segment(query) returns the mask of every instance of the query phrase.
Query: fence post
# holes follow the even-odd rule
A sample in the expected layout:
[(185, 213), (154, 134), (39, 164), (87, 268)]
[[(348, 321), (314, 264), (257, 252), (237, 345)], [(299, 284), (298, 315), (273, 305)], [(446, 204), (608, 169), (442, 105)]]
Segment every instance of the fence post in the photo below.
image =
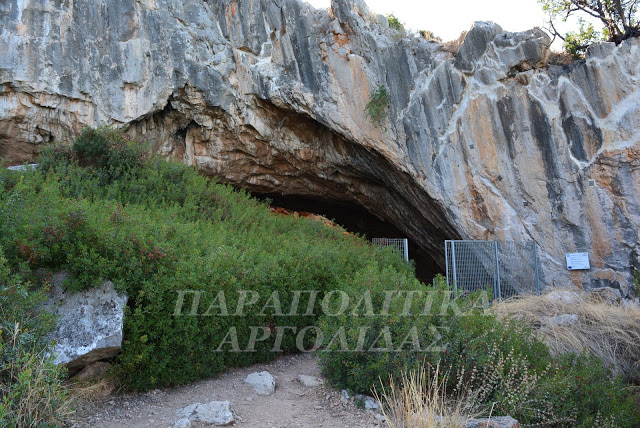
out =
[[(494, 263), (493, 267), (494, 271), (493, 280), (493, 285), (494, 297), (495, 299), (496, 295), (498, 288), (498, 272), (497, 265)], [(493, 254), (495, 260), (496, 255), (495, 246), (495, 242), (494, 241), (492, 246), (493, 248)]]
[(496, 266), (496, 271), (497, 287), (495, 291), (494, 289), (495, 297), (495, 298), (501, 300), (501, 293), (500, 272), (499, 256), (498, 247), (498, 241), (494, 241), (494, 247)]
[(448, 243), (451, 241), (445, 240), (445, 261), (446, 267), (445, 265), (446, 271), (446, 281), (448, 286), (450, 286), (449, 275), (449, 260), (448, 247)]
[(454, 285), (454, 290), (457, 291), (457, 274), (456, 269), (455, 248), (455, 241), (451, 241), (452, 262), (453, 275)]
[(404, 247), (403, 249), (405, 261), (409, 262), (408, 247), (408, 240), (406, 237), (403, 241)]
[(534, 277), (536, 293), (539, 295), (541, 294), (540, 286), (539, 281), (539, 272), (537, 250), (537, 244), (534, 240), (533, 243), (534, 260), (535, 266), (535, 270)]

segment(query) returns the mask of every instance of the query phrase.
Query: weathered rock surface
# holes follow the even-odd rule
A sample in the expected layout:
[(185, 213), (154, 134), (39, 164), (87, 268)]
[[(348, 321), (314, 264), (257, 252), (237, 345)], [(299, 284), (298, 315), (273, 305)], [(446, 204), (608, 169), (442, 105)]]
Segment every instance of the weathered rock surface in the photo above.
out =
[(577, 314), (561, 314), (556, 316), (550, 317), (543, 317), (542, 319), (543, 323), (550, 326), (554, 326), (567, 327), (577, 324), (579, 321)]
[(498, 417), (479, 419), (473, 419), (466, 422), (466, 428), (520, 428), (520, 423), (516, 420), (511, 417)]
[(109, 369), (111, 365), (109, 363), (101, 361), (96, 361), (84, 367), (80, 372), (73, 376), (73, 380), (84, 380), (94, 378), (98, 378), (106, 374)]
[(11, 166), (7, 168), (8, 170), (15, 171), (26, 171), (31, 170), (37, 168), (38, 164), (30, 164), (26, 165), (21, 165)]
[(313, 376), (305, 375), (301, 374), (299, 375), (298, 375), (297, 379), (300, 383), (306, 387), (315, 387), (323, 385), (324, 383), (323, 379)]
[(358, 404), (365, 408), (367, 410), (378, 410), (380, 407), (376, 399), (370, 396), (359, 394), (352, 396), (349, 394), (347, 390), (342, 390), (340, 395), (340, 399), (343, 404), (353, 403)]
[(186, 428), (191, 426), (193, 422), (199, 422), (208, 425), (222, 426), (232, 424), (235, 420), (235, 416), (231, 410), (229, 401), (213, 401), (204, 404), (200, 403), (196, 403), (179, 410), (176, 415), (181, 418), (175, 422), (174, 427)]
[(96, 361), (114, 357), (120, 350), (123, 337), (123, 331), (124, 309), (127, 301), (127, 297), (116, 292), (114, 285), (110, 282), (106, 282), (100, 287), (77, 293), (68, 293), (63, 290), (64, 273), (54, 276), (52, 292), (46, 307), (59, 318), (55, 329), (51, 334), (51, 338), (55, 340), (56, 344), (53, 350), (56, 364), (65, 364), (71, 373), (76, 372)]
[(602, 287), (598, 288), (591, 289), (588, 295), (588, 300), (595, 302), (602, 302), (607, 303), (613, 305), (619, 305), (622, 301), (622, 297), (619, 290), (608, 287)]
[(576, 292), (564, 290), (563, 289), (551, 291), (550, 293), (546, 294), (546, 298), (550, 301), (568, 305), (573, 305), (581, 303), (583, 301), (583, 297)]
[(245, 378), (244, 382), (253, 388), (255, 392), (261, 395), (269, 395), (275, 392), (275, 387), (276, 385), (274, 377), (269, 373), (265, 371), (250, 374)]
[[(55, 140), (69, 141), (84, 125), (116, 124), (151, 143), (154, 151), (181, 159), (227, 182), (262, 193), (306, 196), (323, 200), (355, 202), (393, 224), (443, 265), (442, 240), (459, 238), (515, 240), (533, 239), (540, 245), (541, 277), (549, 285), (628, 288), (631, 265), (639, 265), (640, 197), (640, 40), (629, 40), (618, 46), (603, 44), (592, 47), (586, 59), (564, 67), (547, 65), (549, 38), (539, 30), (508, 34), (495, 24), (479, 23), (469, 32), (457, 55), (448, 52), (442, 44), (396, 34), (360, 0), (334, 0), (330, 11), (317, 10), (298, 0), (144, 0), (55, 2), (51, 0), (7, 0), (0, 7), (0, 155), (15, 163), (32, 160), (45, 144)], [(385, 84), (391, 99), (384, 127), (373, 126), (363, 111), (372, 89)], [(589, 251), (592, 271), (565, 271), (565, 252)]]

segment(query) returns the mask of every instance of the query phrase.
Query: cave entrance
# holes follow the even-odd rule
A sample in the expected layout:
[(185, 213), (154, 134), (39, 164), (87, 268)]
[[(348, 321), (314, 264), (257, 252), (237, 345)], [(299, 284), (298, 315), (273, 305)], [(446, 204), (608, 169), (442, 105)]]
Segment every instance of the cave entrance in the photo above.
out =
[(319, 198), (314, 198), (286, 195), (253, 193), (254, 197), (262, 200), (269, 199), (272, 206), (284, 208), (293, 211), (303, 211), (321, 215), (332, 220), (350, 232), (360, 234), (366, 237), (370, 242), (372, 238), (409, 238), (409, 259), (414, 260), (418, 279), (429, 285), (435, 275), (445, 273), (427, 251), (419, 246), (391, 223), (377, 217), (361, 206), (355, 203)]

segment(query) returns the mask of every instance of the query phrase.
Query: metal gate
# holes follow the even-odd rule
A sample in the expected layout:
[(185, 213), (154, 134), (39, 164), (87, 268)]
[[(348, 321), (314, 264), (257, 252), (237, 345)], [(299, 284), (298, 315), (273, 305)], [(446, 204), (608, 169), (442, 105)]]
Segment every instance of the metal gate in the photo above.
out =
[(458, 240), (446, 240), (445, 245), (447, 283), (457, 289), (469, 292), (492, 289), (496, 299), (504, 298), (519, 294), (540, 294), (537, 252), (537, 244), (532, 241), (515, 241), (509, 242)]
[(380, 247), (391, 247), (394, 252), (398, 252), (407, 262), (409, 261), (408, 250), (408, 239), (404, 238), (373, 238), (372, 241), (373, 245)]

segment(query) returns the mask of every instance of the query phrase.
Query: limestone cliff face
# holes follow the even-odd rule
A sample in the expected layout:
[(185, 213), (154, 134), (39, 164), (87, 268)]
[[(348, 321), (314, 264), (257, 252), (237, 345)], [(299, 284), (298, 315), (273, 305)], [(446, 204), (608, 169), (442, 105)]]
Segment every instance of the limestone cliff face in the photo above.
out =
[[(402, 35), (388, 28), (384, 18), (372, 15), (361, 0), (334, 0), (330, 10), (317, 10), (298, 0), (7, 0), (0, 3), (0, 155), (15, 163), (33, 159), (46, 142), (67, 141), (85, 125), (116, 124), (151, 143), (155, 151), (179, 158), (224, 181), (263, 193), (278, 193), (356, 202), (402, 229), (407, 235), (441, 262), (444, 238), (535, 240), (538, 244), (545, 285), (628, 286), (630, 266), (639, 262), (640, 188), (640, 40), (593, 46), (586, 60), (564, 67), (547, 65), (549, 37), (538, 30), (506, 34), (494, 23), (478, 23), (468, 34), (458, 53), (452, 53), (440, 44)], [(384, 127), (374, 126), (363, 113), (371, 90), (385, 84), (392, 98)], [(590, 251), (592, 271), (567, 273), (565, 252)]]

